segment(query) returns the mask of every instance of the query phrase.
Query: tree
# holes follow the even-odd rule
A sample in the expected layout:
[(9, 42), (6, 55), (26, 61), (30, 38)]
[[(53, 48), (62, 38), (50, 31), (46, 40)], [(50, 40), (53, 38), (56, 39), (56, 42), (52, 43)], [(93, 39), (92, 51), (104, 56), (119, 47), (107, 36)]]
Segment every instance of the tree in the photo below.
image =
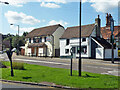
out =
[(17, 44), (19, 43), (19, 46), (24, 46), (25, 44), (25, 37), (24, 36), (20, 36), (16, 35), (17, 36), (13, 37), (12, 42), (12, 46), (15, 48), (17, 48)]

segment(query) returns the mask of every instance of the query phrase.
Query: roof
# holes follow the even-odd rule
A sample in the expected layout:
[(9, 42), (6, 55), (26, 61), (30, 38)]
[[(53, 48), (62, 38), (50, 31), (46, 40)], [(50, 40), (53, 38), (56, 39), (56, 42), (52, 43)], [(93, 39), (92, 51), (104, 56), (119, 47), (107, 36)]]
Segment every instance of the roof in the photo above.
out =
[(95, 40), (106, 49), (111, 49), (112, 47), (112, 45), (103, 38), (97, 37), (91, 37)]
[[(68, 27), (65, 31), (61, 38), (69, 38), (67, 39), (74, 38), (78, 38), (79, 36), (79, 34), (80, 26), (76, 26), (74, 27)], [(94, 28), (95, 24), (88, 24), (90, 25), (85, 25), (81, 26), (81, 37), (86, 37), (90, 36)]]
[(114, 37), (120, 37), (120, 30), (119, 33)]
[(30, 38), (39, 36), (43, 35), (47, 36), (45, 35), (51, 35), (55, 32), (58, 27), (64, 27), (59, 24), (56, 25), (53, 25), (40, 28), (35, 29), (31, 31), (31, 32), (27, 34), (26, 38)]
[(31, 43), (27, 46), (30, 48), (31, 47), (42, 47), (47, 45), (43, 42), (41, 43)]
[[(110, 27), (108, 27), (104, 26), (106, 27), (101, 27), (101, 33), (104, 39), (110, 39), (111, 33)], [(120, 26), (114, 26), (114, 33), (113, 31), (114, 36), (118, 35), (118, 32), (120, 32)]]

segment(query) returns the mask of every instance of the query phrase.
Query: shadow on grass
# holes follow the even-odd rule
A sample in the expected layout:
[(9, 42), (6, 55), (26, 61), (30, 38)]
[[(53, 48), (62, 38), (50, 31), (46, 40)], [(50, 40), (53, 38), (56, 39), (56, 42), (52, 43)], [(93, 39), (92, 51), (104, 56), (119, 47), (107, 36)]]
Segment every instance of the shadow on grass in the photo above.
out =
[[(98, 78), (98, 76), (91, 76), (92, 75), (86, 74), (81, 76), (81, 77), (83, 77), (83, 78)], [(73, 75), (71, 77), (73, 76), (74, 77), (75, 76), (75, 77), (80, 77), (80, 76), (77, 75)], [(70, 75), (69, 75), (70, 76)]]
[(33, 77), (21, 77), (24, 79), (31, 79)]

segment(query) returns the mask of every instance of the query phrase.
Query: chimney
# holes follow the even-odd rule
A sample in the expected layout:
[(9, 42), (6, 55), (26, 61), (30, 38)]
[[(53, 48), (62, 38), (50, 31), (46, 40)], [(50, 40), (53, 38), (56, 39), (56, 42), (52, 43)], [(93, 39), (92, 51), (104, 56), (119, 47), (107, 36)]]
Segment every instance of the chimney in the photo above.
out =
[(110, 19), (112, 18), (111, 14), (108, 14), (107, 12), (106, 21), (106, 27), (110, 27)]
[(101, 25), (101, 19), (100, 19), (98, 14), (98, 18), (95, 19), (96, 29), (96, 37), (100, 37), (101, 29), (100, 30), (101, 26), (100, 23)]

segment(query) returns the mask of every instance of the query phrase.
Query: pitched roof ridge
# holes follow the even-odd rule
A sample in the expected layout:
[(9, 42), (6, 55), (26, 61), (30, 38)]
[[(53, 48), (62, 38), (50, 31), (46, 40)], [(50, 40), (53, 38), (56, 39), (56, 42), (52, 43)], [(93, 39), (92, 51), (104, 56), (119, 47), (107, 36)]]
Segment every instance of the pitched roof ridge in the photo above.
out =
[[(40, 29), (49, 27), (58, 26), (62, 26), (63, 28), (63, 26), (59, 24), (54, 24), (56, 25), (51, 25), (38, 28), (36, 28), (36, 29)], [(34, 29), (34, 30), (35, 30), (35, 29)]]
[[(93, 25), (95, 25), (95, 23), (91, 24), (83, 25), (81, 27)], [(73, 26), (71, 27), (67, 27), (67, 29), (70, 28), (76, 28), (81, 26)]]

